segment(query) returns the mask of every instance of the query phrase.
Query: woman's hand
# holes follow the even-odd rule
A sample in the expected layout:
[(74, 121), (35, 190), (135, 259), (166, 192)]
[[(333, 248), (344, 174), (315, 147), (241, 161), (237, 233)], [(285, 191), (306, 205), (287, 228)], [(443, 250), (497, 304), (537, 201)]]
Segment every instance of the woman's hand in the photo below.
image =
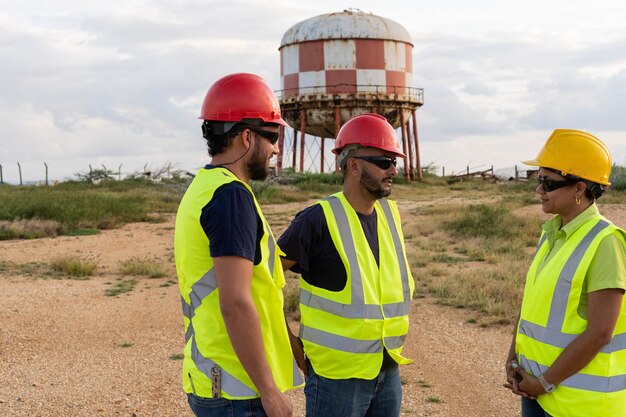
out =
[(538, 378), (527, 373), (519, 364), (515, 363), (511, 366), (514, 371), (516, 375), (516, 379), (518, 380), (517, 384), (519, 391), (523, 393), (527, 398), (534, 399), (541, 395), (546, 394), (545, 390)]
[(520, 382), (522, 381), (522, 377), (516, 372), (515, 367), (521, 368), (518, 364), (515, 356), (509, 357), (504, 365), (504, 370), (506, 374), (506, 384), (502, 385), (506, 388), (510, 389), (514, 394), (524, 396), (522, 397), (533, 398), (520, 389)]

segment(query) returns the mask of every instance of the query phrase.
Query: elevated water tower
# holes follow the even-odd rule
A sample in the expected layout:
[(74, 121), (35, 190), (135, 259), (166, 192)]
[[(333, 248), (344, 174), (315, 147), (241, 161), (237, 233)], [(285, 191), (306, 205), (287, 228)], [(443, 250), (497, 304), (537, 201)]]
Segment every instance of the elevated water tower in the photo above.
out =
[[(278, 93), (283, 117), (293, 129), (293, 135), (289, 138), (289, 132), (283, 130), (279, 144), (281, 152), (277, 162), (277, 170), (283, 169), (283, 155), (292, 154), (292, 168), (297, 171), (297, 157), (299, 148), (299, 172), (304, 171), (305, 150), (309, 149), (309, 160), (312, 146), (317, 148), (315, 153), (320, 155), (320, 171), (324, 173), (325, 159), (334, 157), (325, 146), (326, 139), (334, 139), (341, 125), (354, 116), (366, 112), (377, 113), (387, 118), (393, 127), (400, 130), (401, 147), (407, 156), (404, 161), (404, 174), (407, 179), (422, 178), (417, 135), (416, 109), (423, 104), (423, 89), (412, 87), (412, 54), (413, 46), (408, 30), (392, 20), (354, 9), (349, 9), (342, 12), (316, 16), (295, 24), (284, 35), (280, 44), (282, 90)], [(305, 141), (306, 135), (314, 136), (315, 141)]]

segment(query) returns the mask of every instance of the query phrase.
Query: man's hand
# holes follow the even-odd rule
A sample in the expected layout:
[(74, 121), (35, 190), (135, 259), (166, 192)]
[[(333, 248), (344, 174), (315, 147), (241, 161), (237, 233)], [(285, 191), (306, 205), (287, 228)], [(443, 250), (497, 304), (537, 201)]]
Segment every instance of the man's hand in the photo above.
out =
[(299, 368), (303, 373), (306, 378), (307, 375), (307, 368), (306, 364), (304, 351), (302, 342), (300, 338), (294, 335), (289, 330), (289, 337), (290, 343), (294, 357)]
[(276, 390), (268, 394), (261, 393), (261, 400), (264, 410), (269, 417), (292, 417), (293, 415), (291, 403), (284, 393)]

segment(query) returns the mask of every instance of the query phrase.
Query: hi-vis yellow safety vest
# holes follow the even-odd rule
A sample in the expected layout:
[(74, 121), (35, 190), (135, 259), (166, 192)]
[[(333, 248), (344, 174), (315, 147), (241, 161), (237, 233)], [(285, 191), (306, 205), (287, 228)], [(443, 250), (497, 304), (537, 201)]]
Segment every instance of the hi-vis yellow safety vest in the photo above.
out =
[[(235, 354), (225, 326), (219, 305), (219, 291), (209, 250), (209, 241), (200, 223), (201, 210), (213, 197), (214, 192), (222, 185), (239, 180), (225, 168), (214, 168), (209, 170), (200, 170), (183, 197), (177, 213), (175, 232), (175, 257), (183, 308), (186, 346), (184, 350), (183, 373), (183, 385), (185, 392), (208, 398), (212, 398), (212, 372), (217, 369), (221, 374), (221, 397), (229, 399), (247, 399), (260, 397), (258, 391)], [(263, 223), (263, 234), (260, 244), (262, 261), (253, 267), (252, 294), (258, 312), (266, 356), (277, 386), (282, 392), (303, 384), (291, 350), (284, 317), (282, 288), (285, 282), (277, 245), (268, 225), (249, 186), (242, 181), (253, 197), (257, 212)]]
[(301, 317), (300, 336), (303, 342), (305, 352), (317, 374), (333, 379), (359, 378), (370, 379), (377, 377), (382, 364), (383, 350), (387, 349), (391, 357), (399, 364), (407, 364), (413, 361), (402, 356), (402, 346), (409, 328), (408, 318), (414, 283), (406, 257), (400, 218), (395, 202), (383, 199), (375, 203), (379, 248), (379, 268), (370, 248), (357, 215), (341, 192), (320, 201), (333, 242), (344, 264), (347, 274), (347, 284), (343, 290), (336, 292), (312, 286), (301, 278), (300, 305)]
[[(516, 350), (519, 362), (527, 372), (537, 376), (542, 374), (550, 367), (565, 348), (587, 328), (587, 321), (579, 316), (577, 311), (585, 275), (602, 239), (618, 229), (624, 235), (623, 231), (598, 214), (579, 227), (538, 274), (538, 266), (548, 253), (548, 242), (544, 231), (538, 246), (537, 252), (527, 274), (524, 296), (516, 338)], [(561, 382), (553, 393), (541, 395), (536, 399), (546, 412), (555, 417), (626, 417), (626, 298), (624, 298), (612, 340), (580, 371)]]

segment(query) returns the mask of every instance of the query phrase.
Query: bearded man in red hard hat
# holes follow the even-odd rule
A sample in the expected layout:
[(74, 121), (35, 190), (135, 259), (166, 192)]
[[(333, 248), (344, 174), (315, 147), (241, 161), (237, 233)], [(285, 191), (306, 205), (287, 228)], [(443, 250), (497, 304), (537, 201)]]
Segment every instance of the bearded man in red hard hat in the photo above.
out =
[(239, 73), (224, 77), (215, 82), (206, 94), (201, 113), (203, 135), (207, 142), (211, 162), (198, 172), (185, 194), (177, 211), (175, 234), (175, 257), (183, 308), (186, 344), (184, 349), (183, 384), (192, 411), (198, 416), (292, 416), (291, 404), (283, 392), (303, 383), (293, 356), (284, 317), (282, 288), (285, 282), (275, 239), (248, 182), (252, 180), (262, 180), (267, 177), (270, 158), (277, 153), (278, 128), (287, 125), (281, 117), (278, 99), (262, 78), (252, 74)]
[[(414, 283), (406, 256), (399, 212), (394, 201), (386, 199), (391, 194), (392, 179), (397, 173), (396, 158), (405, 156), (396, 145), (397, 137), (394, 130), (384, 117), (374, 114), (362, 114), (351, 119), (339, 130), (334, 151), (344, 176), (343, 190), (298, 213), (278, 242), (285, 254), (282, 258), (283, 267), (300, 273), (300, 307), (301, 319), (299, 335), (306, 358), (306, 411), (308, 417), (384, 416), (397, 417), (400, 413), (402, 390), (398, 365), (412, 363), (401, 352), (409, 327), (408, 318)], [(303, 358), (302, 352), (295, 351), (299, 364)]]

